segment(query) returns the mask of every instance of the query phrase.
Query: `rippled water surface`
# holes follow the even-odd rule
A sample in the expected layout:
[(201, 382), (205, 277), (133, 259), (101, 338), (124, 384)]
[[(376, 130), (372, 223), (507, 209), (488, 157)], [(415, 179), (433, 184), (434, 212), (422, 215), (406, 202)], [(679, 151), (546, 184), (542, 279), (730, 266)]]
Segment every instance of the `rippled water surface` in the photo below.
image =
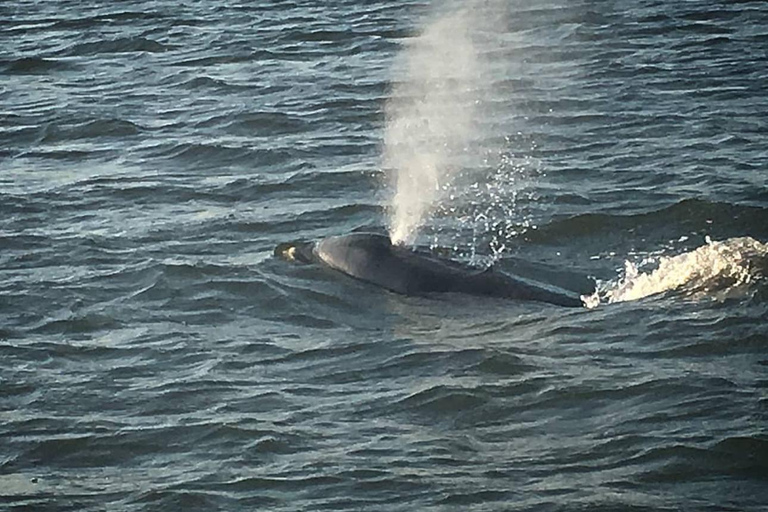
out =
[[(0, 508), (10, 510), (710, 510), (759, 511), (768, 507), (768, 149), (768, 9), (766, 2), (491, 1), (477, 4), (379, 1), (159, 2), (27, 1), (0, 3)], [(400, 58), (430, 23), (469, 7), (481, 22), (471, 26), (486, 70), (476, 90), (479, 119), (450, 189), (416, 242), (464, 261), (494, 255), (507, 270), (530, 262), (599, 280), (591, 310), (454, 295), (405, 298), (313, 266), (292, 265), (272, 255), (277, 244), (356, 231), (383, 231), (390, 197), (382, 156), (386, 103), (409, 78)]]

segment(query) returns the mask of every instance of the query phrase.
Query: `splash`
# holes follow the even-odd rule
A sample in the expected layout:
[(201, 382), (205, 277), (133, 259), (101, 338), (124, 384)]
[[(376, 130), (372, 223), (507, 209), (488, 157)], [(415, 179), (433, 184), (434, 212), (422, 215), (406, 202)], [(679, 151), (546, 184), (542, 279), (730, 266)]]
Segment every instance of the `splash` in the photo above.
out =
[[(422, 229), (433, 251), (448, 251), (452, 258), (462, 260), (479, 267), (489, 267), (499, 260), (508, 248), (515, 245), (514, 240), (531, 229), (535, 229), (534, 215), (531, 209), (537, 198), (532, 186), (543, 173), (537, 160), (526, 154), (517, 155), (507, 148), (498, 153), (487, 156), (483, 162), (483, 168), (473, 168), (459, 171), (448, 188), (445, 200), (435, 205), (431, 222)], [(511, 147), (520, 142), (505, 136), (506, 147)]]
[(600, 283), (598, 290), (593, 296), (582, 297), (587, 307), (595, 307), (601, 303), (613, 303), (640, 299), (652, 295), (670, 291), (680, 291), (688, 295), (701, 296), (725, 297), (743, 290), (759, 280), (764, 279), (768, 270), (768, 244), (762, 243), (750, 237), (743, 237), (714, 242), (707, 237), (707, 244), (694, 250), (675, 256), (662, 256), (650, 261), (642, 262), (657, 267), (646, 272), (641, 272), (638, 266), (628, 261), (625, 264), (624, 276), (614, 282)]
[(480, 58), (471, 37), (476, 21), (471, 11), (461, 11), (443, 17), (428, 26), (421, 35), (410, 41), (403, 54), (405, 77), (394, 85), (391, 97), (385, 108), (386, 124), (384, 139), (384, 165), (390, 172), (394, 193), (391, 205), (390, 236), (394, 244), (411, 244), (434, 207), (444, 196), (452, 178), (456, 174), (461, 157), (467, 153), (474, 129), (477, 86), (480, 74)]

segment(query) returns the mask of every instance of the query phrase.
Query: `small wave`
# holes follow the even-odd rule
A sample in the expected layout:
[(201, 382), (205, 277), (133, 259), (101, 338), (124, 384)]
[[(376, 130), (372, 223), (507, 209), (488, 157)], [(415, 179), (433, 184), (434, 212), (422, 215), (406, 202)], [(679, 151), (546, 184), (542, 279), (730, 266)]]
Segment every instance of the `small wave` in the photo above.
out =
[[(594, 307), (601, 303), (612, 303), (635, 300), (669, 291), (682, 291), (689, 295), (700, 295), (724, 298), (751, 289), (752, 285), (763, 279), (768, 269), (768, 245), (749, 237), (742, 237), (713, 242), (708, 237), (706, 245), (675, 256), (661, 256), (643, 261), (639, 265), (629, 261), (625, 263), (624, 276), (614, 281), (598, 283), (598, 289), (594, 295), (583, 298), (588, 307)], [(653, 268), (645, 272), (640, 270), (644, 265)]]
[(142, 127), (130, 121), (119, 119), (97, 119), (73, 125), (61, 125), (50, 123), (44, 127), (42, 141), (48, 143), (72, 140), (89, 139), (104, 137), (126, 137), (138, 134), (142, 131)]
[[(152, 158), (167, 158), (178, 159), (197, 163), (203, 161), (218, 164), (236, 162), (247, 158), (253, 154), (247, 147), (228, 145), (217, 143), (192, 143), (170, 144), (163, 144), (152, 149)], [(254, 151), (265, 156), (270, 156), (271, 152), (264, 150)]]
[(87, 311), (67, 314), (65, 317), (46, 319), (32, 328), (31, 332), (46, 334), (67, 334), (71, 335), (88, 334), (99, 331), (114, 330), (122, 326), (121, 322), (106, 311)]
[(307, 129), (307, 122), (299, 117), (279, 112), (261, 111), (257, 111), (236, 115), (226, 127), (229, 133), (246, 136), (261, 135), (273, 137), (276, 135), (298, 133)]
[(12, 74), (43, 74), (54, 71), (70, 70), (75, 68), (71, 64), (62, 60), (37, 57), (25, 57), (9, 61), (1, 62), (7, 73)]
[[(218, 78), (213, 78), (209, 76), (196, 76), (180, 84), (183, 87), (195, 90), (206, 90), (229, 91), (243, 91), (248, 89), (248, 86), (242, 84), (232, 83), (226, 80)], [(227, 115), (222, 117), (228, 118), (231, 116)]]
[(303, 29), (296, 29), (287, 31), (280, 35), (280, 42), (298, 42), (302, 43), (313, 42), (324, 42), (328, 43), (339, 42), (343, 42), (354, 38), (357, 34), (351, 30), (343, 31), (345, 30)]
[[(159, 488), (153, 488), (139, 494), (131, 500), (131, 504), (138, 504), (143, 505), (150, 504), (154, 507), (168, 510), (200, 507), (211, 510), (219, 508), (221, 506), (219, 494), (205, 491)], [(279, 501), (273, 498), (263, 497), (263, 504), (275, 505)]]
[(161, 20), (164, 16), (158, 12), (148, 11), (120, 11), (114, 12), (98, 13), (92, 16), (79, 17), (77, 16), (66, 16), (61, 19), (56, 19), (52, 20), (52, 28), (56, 30), (81, 30), (94, 29), (98, 27), (110, 25), (124, 25), (132, 22), (136, 22)]
[(648, 464), (649, 469), (640, 476), (641, 481), (665, 483), (716, 477), (724, 475), (741, 475), (764, 480), (766, 465), (764, 456), (766, 452), (766, 440), (759, 437), (729, 437), (709, 447), (678, 444), (650, 449), (634, 460)]
[(117, 53), (146, 52), (151, 53), (158, 53), (167, 51), (172, 49), (172, 47), (144, 37), (125, 37), (116, 39), (76, 44), (64, 51), (67, 55), (78, 56)]
[(489, 400), (486, 395), (481, 389), (472, 389), (443, 385), (435, 385), (412, 394), (399, 401), (397, 405), (405, 410), (445, 414), (454, 414), (465, 413), (479, 408)]
[(54, 149), (50, 150), (29, 151), (19, 154), (20, 157), (31, 158), (35, 158), (57, 160), (82, 161), (88, 158), (92, 158), (101, 153), (106, 153), (103, 151), (72, 149)]
[[(666, 231), (670, 238), (682, 232), (689, 233), (718, 230), (719, 237), (732, 236), (736, 234), (749, 233), (754, 236), (768, 236), (768, 209), (762, 207), (709, 201), (698, 199), (686, 199), (672, 205), (655, 211), (625, 214), (587, 213), (554, 221), (526, 233), (526, 239), (536, 243), (549, 244), (565, 239), (593, 237), (613, 237), (629, 231), (638, 236), (653, 232), (657, 236)], [(757, 203), (763, 199), (758, 195), (753, 201)]]
[(224, 64), (232, 64), (251, 63), (257, 61), (268, 61), (278, 58), (277, 54), (268, 50), (255, 50), (249, 53), (228, 54), (220, 55), (196, 56), (173, 62), (171, 66), (183, 67), (204, 68)]

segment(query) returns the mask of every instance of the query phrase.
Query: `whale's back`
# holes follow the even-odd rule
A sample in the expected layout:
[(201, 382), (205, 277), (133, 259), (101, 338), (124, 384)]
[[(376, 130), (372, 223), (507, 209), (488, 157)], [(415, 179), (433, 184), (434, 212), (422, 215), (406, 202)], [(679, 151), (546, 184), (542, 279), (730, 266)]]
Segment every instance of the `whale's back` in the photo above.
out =
[(541, 301), (566, 306), (582, 306), (580, 299), (567, 291), (548, 285), (513, 276), (490, 269), (485, 270), (399, 246), (392, 245), (388, 237), (376, 234), (359, 233), (349, 235), (330, 237), (322, 240), (315, 245), (314, 254), (316, 258), (331, 268), (353, 277), (402, 294), (412, 295), (439, 292), (455, 292), (513, 299)]
[(329, 237), (319, 242), (314, 249), (316, 257), (332, 268), (356, 278), (399, 293), (412, 294), (438, 290), (429, 288), (440, 288), (439, 284), (429, 284), (437, 277), (434, 269), (424, 260), (425, 256), (397, 246), (393, 246), (388, 238), (382, 235), (362, 233), (343, 236)]

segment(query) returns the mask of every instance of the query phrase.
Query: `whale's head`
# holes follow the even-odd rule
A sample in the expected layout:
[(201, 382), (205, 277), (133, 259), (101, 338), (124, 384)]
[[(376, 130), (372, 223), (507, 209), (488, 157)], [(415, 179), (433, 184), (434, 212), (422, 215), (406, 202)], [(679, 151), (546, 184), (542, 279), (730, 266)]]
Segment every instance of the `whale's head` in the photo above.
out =
[(366, 274), (371, 267), (379, 267), (388, 260), (392, 258), (393, 247), (388, 237), (382, 235), (362, 233), (340, 236), (335, 236), (324, 239), (317, 243), (314, 249), (315, 256), (331, 267), (356, 277), (362, 277), (357, 274)]
[(317, 260), (314, 254), (315, 242), (289, 242), (280, 244), (274, 249), (274, 255), (287, 261), (305, 263), (312, 263)]
[(355, 233), (348, 235), (330, 237), (320, 241), (315, 245), (313, 254), (316, 258), (329, 267), (355, 278), (401, 293), (411, 293), (413, 288), (419, 286), (420, 280), (412, 265), (404, 264), (403, 256), (410, 251), (399, 246), (394, 246), (388, 237), (383, 235), (367, 233)]

